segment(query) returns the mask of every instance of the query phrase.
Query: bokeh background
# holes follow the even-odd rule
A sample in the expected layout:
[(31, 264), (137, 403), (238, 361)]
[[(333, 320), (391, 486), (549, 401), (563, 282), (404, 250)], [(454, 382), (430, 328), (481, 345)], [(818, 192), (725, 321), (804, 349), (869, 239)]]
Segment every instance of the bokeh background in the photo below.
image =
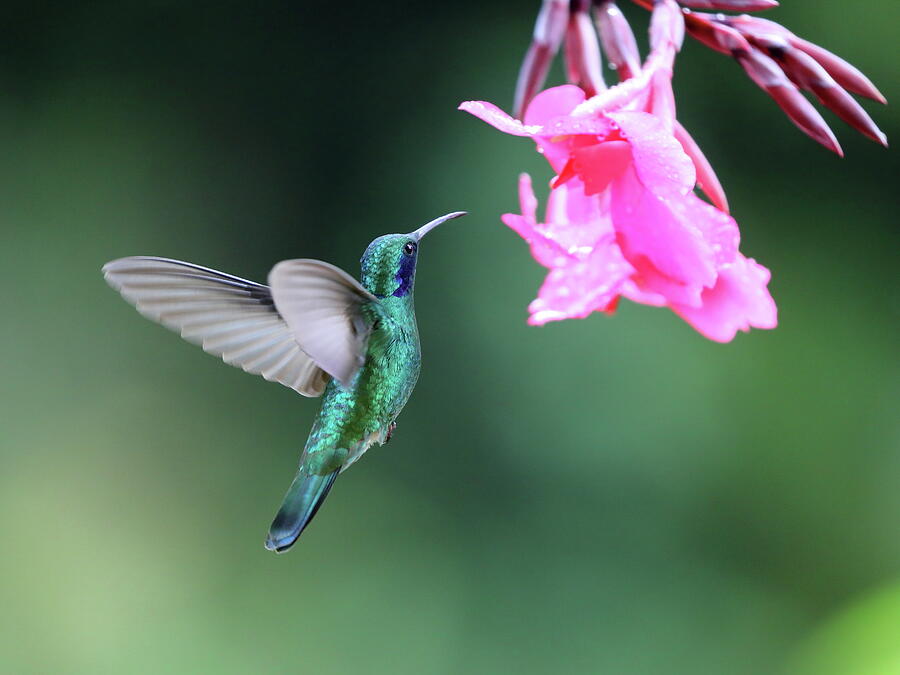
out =
[[(897, 423), (897, 157), (832, 120), (848, 156), (841, 161), (801, 135), (731, 61), (688, 41), (675, 71), (680, 116), (716, 166), (743, 231), (743, 250), (771, 268), (781, 325), (722, 345), (706, 341), (668, 311), (623, 303), (618, 315), (528, 328), (525, 311), (544, 274), (499, 215), (517, 209), (516, 175), (527, 169), (544, 185), (550, 171), (528, 141), (502, 135), (454, 108), (461, 99), (488, 99), (508, 108), (538, 2), (117, 2), (4, 3), (0, 16), (0, 179), (3, 302), (0, 474), (0, 671), (12, 673), (594, 673), (879, 675), (900, 673), (900, 436)], [(321, 257), (354, 272), (367, 241), (458, 208), (472, 213), (428, 238), (421, 255), (416, 300), (425, 356), (422, 377), (390, 446), (375, 450), (340, 480), (326, 505), (291, 554), (277, 557), (262, 549), (264, 534), (290, 479), (318, 403), (226, 366), (142, 318), (102, 282), (102, 263), (128, 254), (166, 254), (263, 281), (272, 263), (290, 257)], [(896, 2), (787, 0), (770, 16), (844, 56), (866, 71), (895, 105), (900, 102), (895, 36), (900, 15)], [(900, 140), (896, 108), (866, 105), (893, 142)], [(626, 7), (642, 37), (647, 15)]]

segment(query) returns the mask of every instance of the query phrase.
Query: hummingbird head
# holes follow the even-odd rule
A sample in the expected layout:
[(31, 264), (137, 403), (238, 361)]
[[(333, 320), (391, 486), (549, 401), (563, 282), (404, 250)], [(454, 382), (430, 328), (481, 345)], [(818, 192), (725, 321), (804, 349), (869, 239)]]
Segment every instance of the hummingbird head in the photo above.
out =
[(408, 296), (413, 290), (419, 243), (425, 234), (444, 222), (465, 215), (467, 212), (453, 212), (432, 221), (412, 232), (405, 234), (389, 234), (377, 238), (369, 244), (361, 259), (362, 269), (361, 281), (366, 288), (379, 298)]

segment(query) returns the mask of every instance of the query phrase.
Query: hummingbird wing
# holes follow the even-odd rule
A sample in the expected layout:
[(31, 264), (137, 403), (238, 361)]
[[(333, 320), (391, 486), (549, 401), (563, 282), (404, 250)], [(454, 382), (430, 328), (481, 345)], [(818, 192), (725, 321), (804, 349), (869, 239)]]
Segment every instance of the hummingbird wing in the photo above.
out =
[(267, 286), (186, 262), (154, 257), (127, 257), (107, 263), (102, 269), (107, 282), (145, 316), (179, 333), (188, 341), (201, 345), (204, 350), (222, 358), (225, 362), (284, 385), (305, 396), (320, 396), (330, 377), (298, 344), (291, 329), (275, 306), (270, 290)]
[(310, 355), (323, 370), (347, 386), (365, 360), (366, 346), (372, 320), (367, 318), (364, 307), (378, 307), (379, 300), (350, 275), (335, 266), (317, 260), (305, 259), (280, 261), (271, 271), (268, 278), (276, 309), (283, 317), (303, 351)]

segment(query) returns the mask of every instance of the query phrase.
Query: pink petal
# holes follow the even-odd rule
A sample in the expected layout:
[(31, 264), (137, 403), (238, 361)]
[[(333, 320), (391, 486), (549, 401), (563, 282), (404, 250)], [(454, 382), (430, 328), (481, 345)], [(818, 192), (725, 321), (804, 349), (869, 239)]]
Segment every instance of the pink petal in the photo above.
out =
[(603, 240), (586, 259), (562, 268), (552, 270), (546, 278), (536, 298), (529, 306), (530, 317), (527, 322), (532, 325), (542, 325), (548, 322), (570, 318), (583, 318), (595, 311), (607, 311), (613, 307), (620, 288), (631, 272), (631, 267), (623, 258), (613, 239), (609, 237)]
[(663, 307), (668, 305), (665, 295), (640, 287), (633, 276), (623, 284), (621, 291), (621, 295), (635, 303), (656, 307)]
[(624, 141), (609, 141), (574, 149), (572, 153), (575, 173), (584, 181), (586, 195), (598, 194), (606, 189), (613, 180), (622, 174), (632, 161), (631, 145)]
[(531, 128), (541, 128), (534, 136), (539, 149), (557, 173), (562, 170), (568, 160), (571, 146), (571, 135), (608, 135), (613, 129), (613, 125), (603, 117), (570, 117), (571, 111), (585, 99), (585, 94), (580, 88), (572, 85), (563, 85), (548, 89), (537, 95), (528, 107), (524, 116), (525, 123)]
[(717, 253), (714, 249), (713, 242), (707, 241), (705, 231), (693, 220), (693, 216), (709, 216), (697, 207), (695, 202), (704, 203), (693, 195), (679, 196), (669, 199), (660, 197), (649, 190), (637, 178), (634, 169), (630, 168), (611, 187), (611, 213), (619, 238), (619, 243), (626, 258), (633, 262), (645, 257), (663, 275), (683, 285), (711, 287), (715, 282)]
[(556, 48), (548, 45), (533, 41), (526, 52), (518, 76), (515, 89), (513, 109), (516, 115), (520, 115), (523, 107), (526, 106), (543, 84), (551, 66), (556, 53)]
[(701, 307), (690, 307), (675, 305), (671, 308), (699, 332), (709, 339), (720, 342), (730, 342), (738, 330), (749, 331), (750, 327), (772, 329), (777, 325), (777, 308), (767, 289), (770, 274), (769, 270), (750, 259), (738, 254), (734, 262), (721, 270), (716, 285), (703, 291)]
[(531, 180), (529, 174), (525, 173), (521, 173), (519, 177), (518, 187), (520, 206), (523, 216), (533, 223), (535, 223), (538, 203), (534, 193)]
[(542, 86), (565, 32), (569, 15), (568, 0), (544, 0), (534, 28), (533, 40), (527, 52), (520, 70), (516, 86), (514, 108), (515, 114), (520, 116), (522, 110)]
[(532, 256), (538, 263), (549, 269), (564, 267), (569, 261), (571, 257), (561, 245), (543, 232), (534, 224), (521, 216), (514, 214), (505, 214), (501, 216), (501, 221), (522, 237), (529, 245)]
[(519, 234), (529, 244), (533, 258), (542, 265), (549, 268), (566, 265), (568, 255), (564, 248), (550, 236), (539, 228), (536, 219), (537, 200), (533, 191), (530, 175), (522, 173), (519, 179), (519, 196), (522, 215), (512, 214), (504, 214), (501, 218), (502, 222)]
[(505, 133), (518, 136), (532, 136), (542, 130), (540, 126), (527, 125), (513, 118), (493, 104), (483, 101), (467, 101), (460, 104), (458, 109), (468, 112)]
[[(557, 173), (563, 173), (574, 149), (595, 143), (616, 131), (613, 123), (604, 117), (594, 118), (558, 117), (550, 121), (540, 134), (534, 137), (540, 151)], [(565, 177), (561, 176), (559, 182), (564, 182), (576, 174), (570, 169), (569, 175)]]
[(671, 83), (672, 77), (672, 69), (660, 69), (655, 72), (651, 78), (651, 84), (650, 88), (651, 96), (647, 112), (651, 113), (662, 121), (667, 132), (671, 134), (675, 123), (675, 101)]
[(883, 104), (887, 103), (885, 98), (865, 75), (851, 64), (836, 55), (821, 47), (810, 42), (789, 34), (789, 39), (792, 44), (817, 60), (841, 86), (850, 91), (877, 101)]
[(602, 209), (598, 198), (585, 196), (581, 184), (577, 181), (552, 191), (547, 205), (547, 224), (536, 223), (533, 215), (536, 203), (529, 176), (522, 174), (519, 185), (520, 199), (523, 215), (505, 214), (501, 218), (504, 223), (519, 234), (530, 245), (532, 255), (537, 262), (548, 268), (563, 267), (590, 256), (599, 240), (613, 236), (613, 230), (607, 214)]
[(693, 189), (696, 181), (696, 173), (693, 163), (675, 138), (655, 116), (641, 112), (619, 112), (606, 115), (619, 126), (623, 135), (631, 145), (637, 174), (644, 186), (659, 195), (666, 196), (684, 195)]
[(701, 303), (701, 296), (704, 289), (701, 284), (686, 284), (675, 280), (662, 273), (646, 258), (640, 257), (629, 261), (635, 269), (635, 273), (623, 287), (622, 294), (634, 302), (654, 306), (664, 306), (677, 303), (686, 306), (698, 307)]
[[(775, 100), (795, 125), (812, 138), (837, 154), (843, 157), (843, 152), (832, 131), (818, 112), (790, 80), (778, 64), (771, 58), (752, 46), (739, 36), (750, 48), (733, 53), (734, 57), (753, 81)], [(716, 24), (719, 29), (733, 30), (721, 24)]]
[(688, 7), (699, 9), (706, 9), (730, 11), (742, 11), (747, 12), (758, 11), (777, 7), (779, 3), (775, 0), (682, 0), (681, 4)]
[(651, 17), (650, 34), (650, 40), (651, 50), (657, 50), (667, 44), (674, 46), (675, 50), (680, 50), (683, 42), (685, 27), (681, 9), (675, 0), (657, 0), (654, 5)]
[(710, 246), (714, 255), (714, 262), (717, 267), (730, 264), (738, 254), (738, 249), (740, 242), (740, 233), (738, 225), (734, 218), (704, 201), (692, 193), (685, 196), (684, 200), (670, 200), (669, 206), (674, 215), (682, 222), (691, 224), (696, 227), (702, 232), (704, 239)]
[(577, 85), (584, 89), (587, 96), (593, 96), (598, 92), (606, 89), (602, 71), (602, 58), (596, 32), (589, 15), (590, 3), (572, 3), (565, 43), (566, 68), (569, 82)]
[(612, 2), (607, 2), (595, 7), (594, 14), (603, 49), (611, 63), (616, 70), (620, 81), (625, 81), (638, 73), (640, 69), (640, 56), (634, 35), (627, 20), (617, 6)]
[(605, 203), (598, 197), (586, 196), (583, 184), (576, 177), (566, 185), (550, 191), (550, 196), (547, 200), (547, 222), (555, 224), (558, 228), (580, 233), (578, 246), (592, 245), (601, 237), (614, 234), (609, 215), (608, 198)]
[(609, 120), (604, 117), (575, 117), (566, 115), (555, 118), (549, 121), (540, 132), (541, 136), (551, 137), (576, 135), (599, 136), (605, 136), (615, 131), (615, 125)]
[(624, 80), (618, 84), (588, 99), (571, 112), (576, 116), (587, 116), (603, 114), (613, 111), (627, 109), (642, 109), (641, 101), (646, 98), (652, 72), (640, 72), (629, 79)]
[(576, 177), (566, 185), (551, 191), (548, 199), (546, 221), (553, 223), (568, 224), (583, 230), (587, 228), (598, 228), (592, 236), (591, 242), (595, 241), (604, 235), (613, 233), (608, 211), (608, 197), (604, 200), (594, 196), (586, 196), (583, 184)]
[(568, 116), (574, 108), (585, 100), (585, 95), (582, 89), (573, 85), (562, 85), (545, 90), (537, 95), (528, 106), (523, 119), (527, 125), (537, 125), (543, 127), (551, 120), (557, 117)]
[(610, 218), (607, 199), (602, 201), (600, 196), (586, 196), (583, 184), (576, 179), (565, 185), (551, 191), (547, 204), (546, 223), (543, 230), (572, 256), (583, 258), (589, 255), (600, 240), (615, 236)]
[(726, 213), (730, 213), (726, 195), (720, 182), (711, 165), (696, 142), (683, 126), (676, 120), (674, 126), (674, 135), (694, 163), (697, 176), (697, 186), (703, 191), (716, 207)]

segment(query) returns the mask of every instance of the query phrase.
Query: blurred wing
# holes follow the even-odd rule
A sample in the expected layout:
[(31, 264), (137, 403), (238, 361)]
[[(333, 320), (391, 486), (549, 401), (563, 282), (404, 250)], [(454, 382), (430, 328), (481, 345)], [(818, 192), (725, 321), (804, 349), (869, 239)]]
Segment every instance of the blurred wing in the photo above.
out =
[(271, 292), (267, 286), (185, 262), (155, 257), (129, 257), (110, 262), (103, 267), (104, 278), (145, 316), (179, 333), (188, 341), (201, 345), (205, 351), (222, 358), (225, 362), (289, 387), (306, 396), (321, 396), (329, 376), (297, 343), (288, 324), (275, 308)]
[(279, 262), (271, 271), (268, 278), (276, 309), (283, 317), (301, 348), (315, 360), (321, 368), (347, 386), (364, 362), (366, 345), (370, 326), (362, 311), (363, 306), (370, 303), (377, 306), (379, 301), (352, 277), (335, 266), (317, 260), (298, 259)]

